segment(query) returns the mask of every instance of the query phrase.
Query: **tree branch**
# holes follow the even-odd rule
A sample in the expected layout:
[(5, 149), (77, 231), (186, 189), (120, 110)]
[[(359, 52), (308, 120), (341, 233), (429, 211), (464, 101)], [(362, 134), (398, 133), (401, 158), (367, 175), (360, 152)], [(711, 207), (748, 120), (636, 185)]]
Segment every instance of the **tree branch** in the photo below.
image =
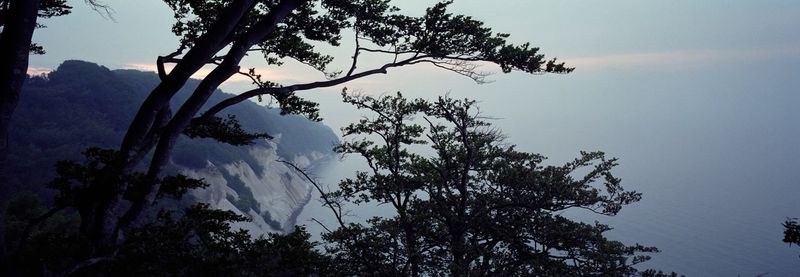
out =
[(331, 80), (292, 85), (284, 87), (264, 88), (257, 88), (229, 98), (213, 106), (202, 115), (201, 118), (208, 118), (228, 107), (239, 103), (250, 98), (262, 95), (284, 95), (292, 93), (296, 91), (301, 91), (338, 85), (344, 83), (367, 76), (378, 74), (387, 74), (387, 69), (407, 65), (416, 60), (423, 58), (428, 56), (422, 56), (418, 57), (414, 57), (395, 63), (390, 63), (374, 69), (365, 71)]
[[(352, 57), (352, 62), (351, 66), (346, 75), (347, 76), (351, 76), (354, 71), (356, 68), (358, 60), (358, 55), (359, 57), (361, 46), (360, 48), (360, 43), (358, 35), (358, 31), (354, 26), (355, 36), (355, 48), (354, 53)], [(354, 24), (355, 27), (358, 24)]]
[[(321, 195), (321, 197), (326, 205), (329, 207), (334, 214), (340, 226), (343, 228), (345, 227), (342, 217), (341, 208), (341, 204), (330, 199), (329, 195), (303, 170), (298, 167), (293, 163), (283, 160), (278, 160), (276, 161), (281, 162), (291, 167), (303, 175), (307, 180), (313, 184), (313, 185)], [(317, 222), (321, 225), (330, 233), (330, 230), (317, 220)]]

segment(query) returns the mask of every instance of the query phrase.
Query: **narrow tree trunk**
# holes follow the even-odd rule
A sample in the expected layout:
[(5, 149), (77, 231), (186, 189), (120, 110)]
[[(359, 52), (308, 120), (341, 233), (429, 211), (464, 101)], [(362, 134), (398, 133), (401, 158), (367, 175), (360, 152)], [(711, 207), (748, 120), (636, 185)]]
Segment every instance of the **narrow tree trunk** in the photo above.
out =
[(410, 265), (410, 272), (409, 276), (416, 277), (420, 276), (420, 265), (421, 259), (419, 246), (417, 242), (417, 235), (411, 222), (408, 222), (406, 216), (401, 216), (401, 222), (403, 222), (403, 228), (405, 235), (406, 245), (406, 249), (409, 261), (408, 262)]
[(461, 231), (461, 227), (456, 227), (455, 230), (456, 230), (451, 236), (451, 253), (453, 260), (451, 266), (451, 275), (456, 277), (468, 275), (469, 265), (466, 261), (465, 257), (466, 253), (465, 240), (463, 231)]

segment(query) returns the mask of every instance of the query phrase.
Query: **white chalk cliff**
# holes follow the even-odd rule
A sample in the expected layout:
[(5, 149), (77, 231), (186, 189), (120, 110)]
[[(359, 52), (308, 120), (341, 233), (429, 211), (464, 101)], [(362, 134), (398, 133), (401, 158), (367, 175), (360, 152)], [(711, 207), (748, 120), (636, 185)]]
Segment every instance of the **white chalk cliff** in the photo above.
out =
[[(210, 204), (214, 208), (231, 211), (249, 217), (252, 221), (238, 223), (234, 226), (249, 231), (252, 235), (256, 236), (270, 232), (283, 232), (291, 230), (295, 224), (296, 217), (309, 200), (313, 187), (311, 183), (297, 170), (282, 162), (283, 158), (276, 153), (278, 144), (271, 142), (266, 145), (250, 146), (249, 153), (257, 162), (256, 167), (242, 160), (225, 164), (216, 164), (207, 160), (205, 168), (192, 168), (184, 167), (180, 169), (181, 173), (190, 177), (204, 179), (210, 186), (204, 189), (195, 190), (192, 194), (198, 201)], [(312, 151), (308, 153), (296, 154), (292, 163), (301, 168), (311, 167), (325, 159), (330, 158), (331, 154), (324, 154), (317, 151)], [(251, 197), (257, 203), (245, 206), (234, 203)], [(248, 190), (253, 196), (241, 195), (242, 191), (248, 194)], [(248, 189), (237, 188), (238, 184), (242, 184)]]

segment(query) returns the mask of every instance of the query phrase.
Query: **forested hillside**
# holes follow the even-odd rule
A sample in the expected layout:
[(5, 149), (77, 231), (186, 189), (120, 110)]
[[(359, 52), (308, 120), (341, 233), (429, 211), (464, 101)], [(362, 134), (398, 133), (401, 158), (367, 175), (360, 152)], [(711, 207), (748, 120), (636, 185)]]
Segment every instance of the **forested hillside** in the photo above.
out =
[[(29, 78), (25, 86), (25, 91), (12, 124), (10, 157), (10, 170), (9, 187), (13, 192), (21, 189), (39, 192), (46, 192), (42, 185), (54, 176), (53, 167), (56, 160), (82, 160), (81, 151), (89, 147), (113, 148), (118, 145), (138, 107), (153, 87), (158, 84), (158, 76), (154, 73), (131, 70), (111, 70), (92, 63), (74, 60), (65, 62), (49, 75)], [(274, 136), (278, 154), (282, 159), (292, 160), (297, 156), (311, 153), (330, 154), (332, 147), (338, 140), (333, 131), (326, 126), (295, 115), (281, 116), (279, 110), (265, 108), (250, 101), (233, 107), (225, 111), (236, 116), (246, 130), (253, 132), (264, 132)], [(183, 137), (177, 146), (173, 161), (175, 166), (189, 168), (203, 168), (207, 160), (220, 165), (242, 160), (255, 169), (261, 168), (250, 153), (251, 147), (272, 147), (265, 141), (258, 141), (255, 146), (240, 147), (219, 143), (209, 139), (191, 139)], [(183, 102), (198, 84), (198, 80), (190, 80), (172, 102)], [(212, 105), (231, 95), (217, 92), (213, 95), (207, 106)], [(1, 195), (9, 195), (5, 191)]]

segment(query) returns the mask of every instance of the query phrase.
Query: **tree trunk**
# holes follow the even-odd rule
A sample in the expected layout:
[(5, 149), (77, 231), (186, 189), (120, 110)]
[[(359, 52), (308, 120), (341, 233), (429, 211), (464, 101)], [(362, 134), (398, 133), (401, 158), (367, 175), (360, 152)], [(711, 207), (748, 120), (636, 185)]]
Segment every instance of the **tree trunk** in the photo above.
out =
[[(142, 212), (154, 202), (159, 190), (157, 179), (169, 160), (176, 140), (207, 101), (211, 94), (225, 81), (239, 70), (238, 64), (250, 48), (275, 30), (276, 26), (305, 0), (285, 0), (272, 10), (266, 19), (253, 26), (246, 36), (234, 43), (222, 63), (203, 79), (192, 95), (180, 108), (161, 132), (156, 132), (158, 137), (155, 151), (150, 162), (147, 176), (150, 183), (145, 189), (145, 195), (141, 198), (132, 200), (131, 204), (123, 214), (118, 213), (123, 191), (115, 191), (116, 196), (111, 198), (107, 204), (102, 205), (101, 209), (94, 211), (100, 218), (94, 221), (95, 226), (91, 229), (97, 232), (93, 234), (101, 249), (112, 248), (116, 246), (121, 231), (137, 220)], [(166, 104), (179, 87), (167, 84), (165, 88), (176, 89), (167, 91), (166, 95), (159, 92), (161, 85), (154, 90), (142, 106), (130, 128), (121, 148), (121, 153), (126, 160), (137, 155), (137, 151), (148, 150), (150, 146), (143, 146), (141, 142), (149, 140), (145, 134), (151, 129), (156, 120), (159, 108), (154, 114), (149, 105), (157, 103)], [(190, 77), (179, 73), (181, 86)], [(182, 60), (189, 59), (189, 54), (196, 53), (197, 47), (193, 47)], [(167, 77), (174, 78), (173, 73), (178, 70), (177, 66)], [(230, 32), (236, 24), (220, 29), (226, 29)], [(123, 168), (134, 168), (130, 164), (126, 164)], [(210, 56), (202, 61), (204, 65)], [(228, 35), (215, 34), (219, 36), (228, 37)], [(218, 49), (226, 45), (221, 44)], [(243, 15), (241, 11), (236, 14)]]
[(403, 222), (403, 229), (405, 234), (406, 246), (406, 254), (408, 257), (408, 262), (410, 265), (410, 269), (409, 276), (414, 277), (420, 276), (420, 265), (421, 259), (419, 246), (417, 242), (417, 235), (412, 224), (408, 220), (404, 214), (401, 218), (401, 222)]
[[(0, 35), (0, 194), (8, 195), (6, 168), (8, 162), (7, 158), (9, 147), (9, 124), (20, 97), (21, 90), (27, 76), (28, 60), (32, 36), (35, 28), (38, 15), (39, 0), (28, 0), (22, 1), (18, 0), (10, 2), (3, 31)], [(0, 216), (0, 259), (5, 263), (6, 254), (4, 216)], [(5, 207), (5, 201), (0, 199), (0, 207)], [(6, 269), (8, 265), (1, 264), (2, 269)]]
[[(222, 63), (218, 66), (207, 76), (201, 82), (190, 97), (181, 107), (167, 125), (161, 134), (154, 152), (147, 175), (149, 180), (156, 180), (170, 159), (176, 140), (213, 93), (220, 85), (239, 70), (238, 64), (252, 46), (274, 31), (278, 24), (305, 0), (288, 0), (282, 2), (268, 15), (266, 19), (256, 24), (246, 36), (234, 43)], [(159, 190), (159, 185), (153, 181), (146, 190), (145, 198), (134, 200), (116, 230), (124, 229), (135, 220), (145, 208), (153, 203)]]
[(454, 228), (454, 232), (451, 236), (451, 253), (453, 260), (451, 266), (451, 275), (456, 277), (463, 276), (467, 276), (469, 269), (469, 265), (466, 260), (466, 251), (464, 233), (461, 226)]
[(28, 57), (33, 33), (36, 26), (38, 11), (39, 0), (28, 0), (26, 1), (12, 1), (9, 8), (8, 19), (0, 37), (0, 166), (4, 166), (8, 148), (8, 129), (11, 118), (19, 100), (21, 89), (26, 78), (28, 66)]
[(153, 126), (159, 112), (164, 105), (168, 105), (170, 100), (193, 74), (208, 63), (215, 54), (227, 45), (229, 36), (247, 13), (255, 5), (255, 0), (240, 0), (232, 3), (221, 13), (216, 22), (209, 30), (198, 38), (194, 45), (180, 60), (161, 83), (150, 93), (141, 106), (128, 129), (121, 146), (122, 162), (127, 164), (127, 158), (149, 150), (141, 143), (147, 140), (146, 136)]
[(208, 63), (211, 58), (227, 44), (229, 35), (255, 4), (255, 0), (237, 0), (228, 5), (220, 14), (215, 24), (195, 41), (194, 45), (181, 59), (173, 69), (149, 95), (144, 101), (130, 125), (120, 147), (120, 155), (114, 164), (107, 165), (105, 169), (106, 177), (96, 181), (91, 186), (86, 201), (89, 206), (83, 208), (81, 214), (82, 231), (92, 242), (95, 255), (104, 255), (116, 248), (118, 237), (118, 224), (123, 213), (121, 201), (126, 188), (122, 188), (113, 175), (120, 175), (129, 173), (153, 147), (159, 136), (160, 120), (165, 118), (165, 107), (169, 107), (169, 101), (180, 90), (191, 75)]

